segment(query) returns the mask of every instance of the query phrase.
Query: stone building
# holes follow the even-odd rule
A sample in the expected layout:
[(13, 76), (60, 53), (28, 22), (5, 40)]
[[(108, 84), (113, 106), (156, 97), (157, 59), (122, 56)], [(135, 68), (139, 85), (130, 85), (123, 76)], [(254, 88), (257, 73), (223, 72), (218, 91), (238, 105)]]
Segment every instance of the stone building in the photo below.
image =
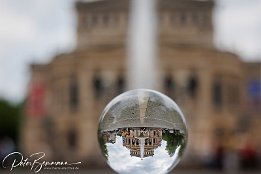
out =
[[(161, 129), (151, 128), (147, 130), (143, 131), (139, 128), (133, 128), (129, 130), (130, 134), (122, 137), (123, 141), (123, 146), (129, 149), (131, 154), (129, 155), (139, 157), (140, 159), (155, 155), (154, 154), (154, 150), (161, 145), (162, 137), (162, 131)], [(142, 142), (143, 139), (143, 144)], [(142, 149), (143, 147), (143, 151)]]
[[(97, 129), (99, 116), (105, 105), (115, 96), (126, 90), (126, 46), (128, 23), (129, 1), (116, 0), (91, 2), (77, 2), (76, 7), (78, 18), (77, 36), (78, 40), (76, 49), (72, 53), (57, 55), (49, 64), (37, 64), (31, 65), (31, 80), (28, 95), (27, 116), (24, 120), (23, 131), (21, 138), (21, 149), (28, 154), (40, 151), (45, 151), (50, 159), (86, 160), (91, 164), (103, 165), (97, 143)], [(235, 54), (218, 51), (213, 44), (213, 29), (212, 12), (215, 5), (214, 1), (170, 0), (160, 0), (157, 7), (159, 22), (158, 34), (159, 42), (158, 70), (160, 86), (158, 90), (173, 98), (183, 110), (188, 122), (189, 132), (189, 141), (187, 156), (199, 157), (211, 152), (212, 144), (218, 137), (225, 138), (230, 137), (234, 131), (253, 132), (260, 128), (260, 93), (255, 93), (254, 97), (249, 97), (248, 88), (249, 83), (260, 82), (260, 63), (247, 63), (242, 61)], [(246, 118), (255, 118), (255, 122), (250, 121), (248, 128), (244, 125)], [(261, 138), (259, 134), (254, 141), (260, 145)], [(252, 108), (251, 102), (255, 102), (257, 107)], [(247, 130), (238, 130), (245, 127)]]

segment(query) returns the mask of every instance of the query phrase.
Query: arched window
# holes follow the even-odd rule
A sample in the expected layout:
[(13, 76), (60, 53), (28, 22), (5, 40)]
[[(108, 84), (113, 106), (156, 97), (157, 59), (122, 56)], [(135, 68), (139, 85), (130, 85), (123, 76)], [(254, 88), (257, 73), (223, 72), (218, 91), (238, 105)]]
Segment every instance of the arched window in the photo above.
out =
[(99, 20), (98, 19), (98, 15), (93, 13), (91, 16), (91, 26), (96, 26), (97, 25)]
[(172, 74), (169, 74), (165, 76), (164, 81), (164, 90), (168, 96), (173, 97), (174, 97), (175, 84), (173, 79), (171, 75)]
[(198, 15), (197, 14), (193, 14), (192, 17), (192, 21), (194, 25), (198, 25), (199, 21)]
[(116, 82), (116, 88), (117, 92), (116, 90), (117, 94), (118, 94), (122, 93), (125, 89), (125, 84), (126, 86), (125, 81), (125, 80), (123, 76), (119, 76)]
[(195, 98), (197, 96), (198, 88), (198, 78), (195, 76), (193, 76), (189, 78), (187, 84), (187, 88), (189, 95), (193, 98)]
[(226, 91), (226, 99), (229, 106), (230, 107), (237, 106), (238, 103), (239, 105), (240, 100), (240, 96), (239, 85), (233, 84), (229, 84), (225, 87), (227, 88)]
[(96, 98), (100, 98), (102, 96), (104, 88), (104, 86), (101, 76), (98, 74), (96, 74), (93, 79), (93, 87), (94, 93)]
[(175, 25), (177, 22), (177, 13), (173, 14), (170, 16), (170, 21), (172, 25)]
[(67, 134), (68, 147), (71, 149), (75, 149), (77, 147), (77, 143), (78, 139), (77, 134), (75, 130), (76, 129), (70, 129)]
[(218, 80), (214, 81), (214, 82), (212, 86), (212, 99), (213, 105), (217, 108), (223, 107), (222, 106), (223, 101), (222, 92), (222, 85), (220, 81), (221, 80)]
[(187, 17), (186, 13), (181, 13), (180, 18), (180, 22), (183, 26), (184, 25), (187, 23)]
[(73, 75), (70, 80), (69, 89), (69, 103), (71, 111), (73, 111), (77, 110), (79, 103), (79, 88), (76, 76)]
[(202, 12), (198, 14), (199, 22), (200, 25), (203, 26), (205, 25), (206, 19), (206, 14)]
[(107, 14), (103, 14), (102, 17), (102, 22), (103, 26), (107, 26), (109, 23), (109, 15)]

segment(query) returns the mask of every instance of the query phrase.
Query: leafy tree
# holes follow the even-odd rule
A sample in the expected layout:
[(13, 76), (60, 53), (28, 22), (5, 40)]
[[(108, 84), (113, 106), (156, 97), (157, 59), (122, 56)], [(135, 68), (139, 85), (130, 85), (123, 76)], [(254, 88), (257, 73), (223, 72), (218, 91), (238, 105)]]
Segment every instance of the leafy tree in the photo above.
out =
[(0, 138), (3, 137), (9, 137), (13, 139), (16, 142), (18, 138), (19, 129), (22, 110), (22, 104), (12, 104), (7, 101), (3, 99), (0, 99)]
[(180, 155), (181, 155), (183, 151), (185, 146), (184, 135), (183, 135), (179, 133), (170, 133), (167, 131), (162, 133), (162, 139), (166, 141), (167, 142), (166, 149), (167, 150), (169, 155), (172, 156), (173, 156), (175, 152), (178, 147), (178, 146), (182, 146), (181, 147), (179, 154)]
[(101, 133), (99, 133), (98, 138), (99, 143), (101, 150), (104, 155), (107, 160), (108, 158), (108, 152), (106, 143)]

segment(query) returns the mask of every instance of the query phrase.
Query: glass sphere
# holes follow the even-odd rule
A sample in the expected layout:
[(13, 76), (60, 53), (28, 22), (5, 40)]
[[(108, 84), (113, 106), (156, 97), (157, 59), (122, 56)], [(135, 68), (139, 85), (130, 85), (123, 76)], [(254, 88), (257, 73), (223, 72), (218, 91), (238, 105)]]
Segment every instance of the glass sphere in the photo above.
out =
[(112, 100), (106, 107), (102, 113), (99, 121), (98, 138), (101, 150), (106, 159), (109, 166), (118, 173), (123, 174), (127, 174), (140, 173), (144, 174), (148, 173), (151, 174), (168, 173), (178, 164), (186, 146), (187, 140), (187, 131), (185, 119), (181, 111), (175, 102), (165, 95), (156, 91), (144, 89), (136, 89), (123, 93)]

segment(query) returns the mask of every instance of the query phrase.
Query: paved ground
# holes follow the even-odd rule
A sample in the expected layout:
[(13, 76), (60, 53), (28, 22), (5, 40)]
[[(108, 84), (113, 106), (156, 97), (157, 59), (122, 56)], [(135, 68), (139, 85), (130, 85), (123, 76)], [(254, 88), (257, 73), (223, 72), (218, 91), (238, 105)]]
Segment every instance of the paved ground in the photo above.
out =
[[(225, 172), (224, 170), (223, 172), (217, 171), (197, 170), (175, 170), (170, 174), (260, 174), (261, 172), (261, 171), (244, 172), (234, 171), (235, 172), (229, 171)], [(73, 171), (69, 170), (65, 171), (48, 171), (44, 170), (38, 173), (41, 174), (53, 174), (51, 173), (58, 174), (116, 174), (110, 170), (85, 170)], [(15, 170), (11, 172), (10, 171), (0, 170), (0, 173), (3, 174), (30, 174), (30, 173), (34, 174), (34, 172), (29, 170), (19, 171)], [(136, 174), (138, 174), (137, 172)]]
[[(170, 174), (260, 174), (261, 172), (261, 171), (251, 172), (239, 172), (237, 171), (233, 172), (229, 171), (225, 172), (212, 171), (196, 170), (189, 170), (175, 171), (175, 170)], [(92, 174), (116, 174), (112, 172), (110, 173), (108, 172), (110, 171), (86, 171), (86, 173)], [(136, 174), (138, 174), (137, 172)]]
[(122, 100), (125, 102), (118, 102), (115, 106), (111, 108), (110, 112), (108, 112), (104, 118), (102, 123), (100, 125), (100, 129), (104, 131), (112, 131), (119, 128), (130, 127), (147, 127), (166, 128), (171, 129), (176, 128), (174, 129), (182, 130), (182, 132), (185, 132), (185, 126), (178, 112), (168, 108), (164, 106), (164, 102), (161, 96), (148, 92), (143, 94), (136, 93), (131, 97), (127, 100)]

